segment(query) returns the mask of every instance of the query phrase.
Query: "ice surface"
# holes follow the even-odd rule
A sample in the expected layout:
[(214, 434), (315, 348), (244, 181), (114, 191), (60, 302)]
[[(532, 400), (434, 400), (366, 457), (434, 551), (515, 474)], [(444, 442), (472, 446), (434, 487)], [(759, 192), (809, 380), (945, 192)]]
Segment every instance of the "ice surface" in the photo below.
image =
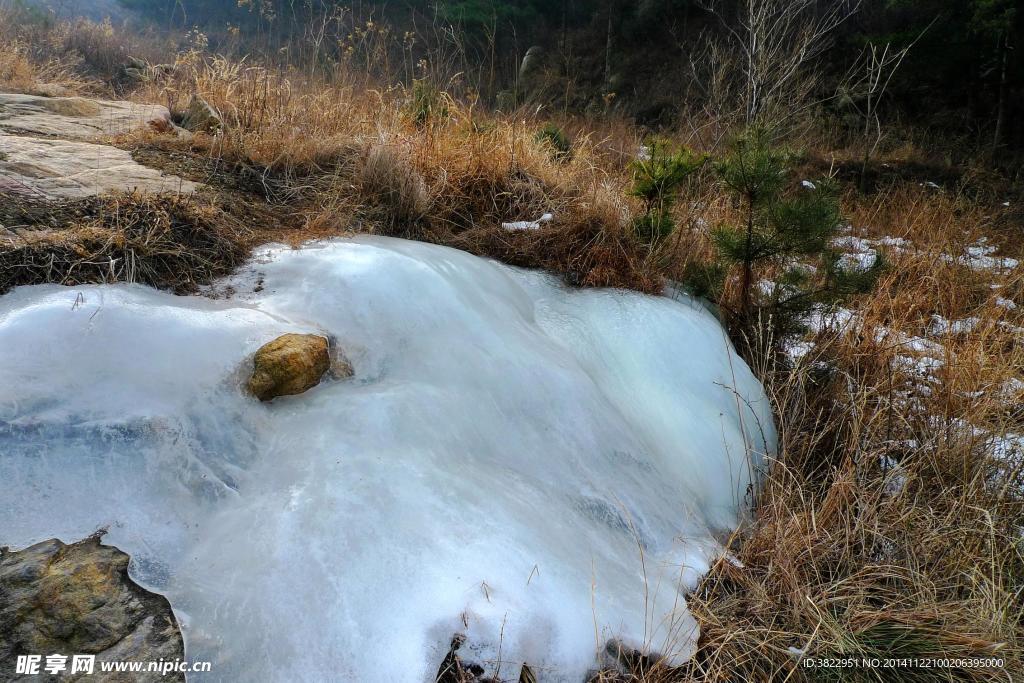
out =
[[(733, 526), (750, 481), (750, 467), (776, 439), (762, 388), (729, 346), (717, 321), (698, 304), (616, 291), (569, 291), (542, 274), (517, 270), (446, 248), (378, 237), (318, 243), (299, 250), (271, 249), (217, 289), (237, 291), (228, 300), (175, 296), (140, 286), (22, 287), (0, 298), (0, 543), (20, 547), (54, 535), (69, 542), (109, 524), (107, 541), (134, 555), (133, 577), (168, 596), (183, 623), (190, 659), (213, 660), (213, 673), (193, 680), (260, 681), (432, 681), (453, 632), (467, 633), (463, 654), (494, 672), (500, 651), (502, 678), (514, 677), (525, 660), (546, 680), (581, 681), (599, 643), (613, 635), (680, 660), (691, 650), (694, 625), (682, 596), (719, 552), (711, 532)], [(241, 392), (245, 363), (258, 346), (285, 332), (322, 332), (348, 353), (356, 377), (324, 383), (304, 394), (262, 404)]]

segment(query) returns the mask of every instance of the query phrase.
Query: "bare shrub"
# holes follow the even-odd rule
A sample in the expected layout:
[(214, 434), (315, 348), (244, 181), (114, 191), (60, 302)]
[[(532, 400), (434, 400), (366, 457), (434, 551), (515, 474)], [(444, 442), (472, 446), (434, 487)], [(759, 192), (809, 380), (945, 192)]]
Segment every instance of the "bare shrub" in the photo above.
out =
[(759, 124), (771, 127), (784, 126), (788, 119), (808, 106), (813, 99), (820, 75), (815, 68), (815, 59), (829, 46), (834, 30), (860, 9), (861, 0), (743, 0), (735, 5), (718, 0), (706, 0), (701, 4), (720, 18), (726, 37), (714, 50), (715, 61), (727, 72), (717, 74), (715, 86), (740, 108), (745, 125)]

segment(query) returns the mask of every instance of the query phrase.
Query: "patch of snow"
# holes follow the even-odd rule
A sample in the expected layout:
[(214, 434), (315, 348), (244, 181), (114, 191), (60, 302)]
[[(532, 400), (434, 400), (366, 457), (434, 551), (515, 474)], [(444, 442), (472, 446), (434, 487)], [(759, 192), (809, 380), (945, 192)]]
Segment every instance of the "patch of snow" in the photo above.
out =
[(878, 258), (878, 248), (883, 247), (898, 253), (906, 253), (913, 250), (912, 243), (904, 238), (885, 236), (875, 239), (856, 236), (851, 234), (834, 238), (831, 243), (833, 247), (844, 250), (846, 252), (840, 256), (839, 264), (844, 268), (865, 271), (874, 266)]
[(777, 297), (781, 299), (797, 293), (798, 289), (794, 285), (783, 283), (779, 283), (766, 279), (762, 279), (757, 282), (755, 286), (760, 294), (766, 298), (773, 299)]
[(865, 252), (851, 253), (845, 253), (839, 259), (839, 265), (844, 269), (850, 271), (866, 272), (872, 268), (876, 263), (878, 258), (877, 253), (873, 249)]
[(1004, 297), (998, 296), (995, 300), (995, 304), (1000, 307), (1004, 308), (1008, 310), (1017, 310), (1017, 304), (1012, 300)]
[(940, 315), (933, 314), (928, 329), (929, 334), (936, 336), (968, 334), (973, 331), (983, 323), (982, 319), (977, 317), (973, 317), (951, 321)]
[(913, 244), (905, 238), (886, 236), (878, 238), (868, 238), (851, 235), (843, 235), (832, 240), (832, 246), (857, 253), (867, 253), (874, 252), (879, 247), (886, 247), (898, 252), (904, 252), (912, 250)]
[(818, 273), (818, 268), (814, 265), (794, 260), (789, 263), (789, 267), (793, 270), (800, 272), (806, 276), (812, 276)]
[(875, 244), (885, 246), (894, 247), (898, 249), (908, 249), (912, 247), (912, 243), (905, 238), (897, 237), (884, 236), (873, 241)]
[[(692, 650), (696, 628), (683, 596), (722, 552), (713, 532), (734, 527), (752, 475), (776, 440), (768, 401), (754, 376), (731, 349), (717, 320), (692, 298), (669, 299), (619, 291), (571, 290), (542, 273), (515, 269), (448, 248), (375, 236), (263, 251), (259, 260), (213, 289), (233, 293), (229, 299), (177, 296), (136, 285), (20, 287), (0, 298), (0, 477), (6, 493), (0, 516), (4, 544), (20, 547), (54, 536), (70, 542), (109, 524), (107, 541), (133, 555), (133, 577), (167, 596), (182, 619), (190, 658), (211, 661), (217, 680), (432, 681), (454, 631), (466, 633), (465, 657), (481, 662), (524, 661), (551, 673), (545, 680), (579, 681), (594, 664), (595, 640), (615, 637), (682, 662)], [(356, 368), (353, 380), (324, 382), (306, 393), (261, 404), (241, 391), (245, 364), (259, 346), (287, 331), (329, 335)]]
[(767, 279), (761, 279), (756, 284), (757, 289), (764, 297), (772, 297), (779, 288), (778, 283)]
[(893, 364), (896, 369), (900, 370), (909, 375), (916, 380), (927, 382), (937, 382), (938, 380), (936, 373), (942, 369), (945, 365), (944, 361), (928, 356), (915, 356), (897, 355), (893, 360)]
[(906, 472), (901, 463), (895, 459), (885, 455), (881, 455), (879, 461), (880, 467), (886, 475), (884, 487), (884, 492), (891, 496), (897, 495), (905, 488), (907, 481), (907, 477)]
[(534, 230), (538, 229), (545, 223), (553, 221), (553, 214), (549, 213), (544, 213), (539, 219), (532, 221), (523, 221), (507, 222), (502, 224), (503, 229), (512, 231), (527, 230)]
[(945, 356), (946, 350), (942, 344), (924, 338), (895, 331), (883, 326), (875, 327), (874, 337), (876, 344), (889, 345), (918, 354), (929, 354), (941, 357)]
[(992, 430), (976, 426), (961, 418), (944, 418), (940, 416), (932, 415), (929, 420), (937, 431), (951, 430), (955, 433), (966, 435), (980, 439), (983, 450), (994, 460), (1017, 464), (1024, 461), (1024, 435), (1010, 432), (993, 432)]
[(726, 551), (723, 555), (723, 559), (733, 566), (737, 568), (742, 569), (746, 567), (735, 555), (730, 552)]
[(815, 348), (815, 343), (804, 340), (789, 340), (784, 343), (784, 351), (795, 363), (801, 360)]
[(1012, 399), (1024, 393), (1024, 381), (1015, 377), (1007, 380), (1000, 385), (998, 392), (1000, 396), (1006, 399)]
[(832, 240), (832, 245), (839, 248), (861, 252), (870, 250), (870, 242), (865, 238), (852, 235), (846, 235), (837, 237)]
[(992, 457), (997, 460), (1006, 461), (1017, 463), (1024, 459), (1024, 435), (1012, 433), (1000, 434), (990, 433), (986, 435), (986, 447), (989, 451)]
[(842, 333), (859, 328), (860, 324), (859, 317), (851, 310), (841, 307), (829, 307), (818, 305), (811, 310), (804, 322), (813, 333), (829, 332)]
[(963, 265), (973, 270), (998, 271), (1008, 271), (1017, 268), (1019, 264), (1019, 260), (1009, 257), (999, 257), (994, 255), (998, 248), (988, 244), (987, 238), (982, 237), (974, 244), (967, 247), (963, 255), (957, 256), (946, 254), (941, 255), (942, 260), (948, 263)]

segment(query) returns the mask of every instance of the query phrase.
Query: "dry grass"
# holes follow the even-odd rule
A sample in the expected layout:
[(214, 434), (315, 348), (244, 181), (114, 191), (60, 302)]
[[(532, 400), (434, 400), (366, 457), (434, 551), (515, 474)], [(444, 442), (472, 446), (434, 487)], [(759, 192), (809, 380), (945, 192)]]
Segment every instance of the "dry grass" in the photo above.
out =
[[(1024, 432), (1024, 396), (1002, 388), (1024, 368), (1024, 286), (1019, 275), (973, 270), (950, 260), (985, 235), (1006, 254), (1020, 257), (1019, 218), (994, 200), (995, 190), (963, 196), (921, 188), (919, 179), (892, 177), (870, 196), (848, 195), (845, 212), (865, 235), (908, 238), (913, 248), (889, 254), (892, 265), (873, 295), (851, 303), (860, 324), (844, 331), (819, 334), (812, 352), (795, 365), (782, 355), (756, 367), (775, 403), (781, 446), (749, 519), (727, 545), (739, 563), (719, 562), (687, 601), (702, 630), (698, 653), (684, 670), (671, 670), (643, 658), (631, 660), (632, 673), (604, 672), (601, 680), (667, 681), (878, 680), (986, 680), (1024, 676), (1021, 587), (1024, 574), (1021, 454), (999, 453), (998, 438)], [(180, 54), (174, 78), (146, 84), (132, 96), (180, 109), (198, 92), (225, 116), (226, 132), (185, 141), (142, 134), (119, 142), (164, 160), (186, 158), (236, 200), (289, 208), (308, 236), (356, 229), (441, 242), (518, 265), (547, 268), (582, 286), (627, 286), (651, 293), (709, 251), (707, 228), (731, 217), (734, 209), (705, 178), (679, 206), (677, 236), (652, 249), (637, 242), (628, 226), (638, 207), (626, 196), (627, 164), (641, 141), (640, 132), (622, 121), (560, 121), (574, 140), (570, 157), (556, 160), (534, 134), (546, 120), (534, 112), (493, 115), (472, 102), (446, 101), (426, 122), (409, 108), (413, 96), (400, 86), (368, 91), (341, 77), (329, 81), (296, 71), (280, 72), (191, 51)], [(251, 241), (230, 215), (181, 200), (112, 200), (72, 232), (53, 233), (5, 254), (5, 288), (21, 282), (136, 280), (182, 289), (233, 267)], [(904, 668), (888, 670), (810, 670), (800, 665), (810, 657), (1000, 657), (1006, 661), (1003, 673), (964, 668)], [(0, 78), (9, 83), (37, 83), (47, 63), (9, 46), (0, 50)], [(943, 345), (943, 364), (925, 382), (906, 363), (922, 356), (900, 340), (920, 338)], [(972, 329), (938, 335), (929, 329), (935, 314), (950, 320), (980, 319)], [(534, 219), (548, 211), (556, 217), (537, 231), (509, 232), (501, 222)], [(894, 165), (917, 156), (894, 145), (885, 158)], [(983, 168), (966, 173), (978, 187), (994, 187)], [(1018, 301), (1017, 311), (995, 305), (998, 296)]]
[(146, 47), (142, 36), (130, 31), (120, 30), (108, 22), (96, 22), (85, 19), (70, 21), (55, 21), (42, 11), (8, 0), (0, 0), (0, 88), (10, 91), (44, 95), (72, 93), (111, 94), (117, 89), (121, 68), (126, 65), (129, 55), (144, 57), (152, 51)]
[(958, 658), (999, 656), (1006, 660), (1006, 671), (1021, 672), (1019, 583), (1022, 571), (1019, 534), (1020, 501), (991, 476), (994, 465), (982, 441), (953, 426), (924, 419), (926, 413), (908, 416), (885, 382), (863, 377), (884, 362), (838, 341), (813, 360), (826, 360), (833, 376), (823, 381), (812, 365), (780, 379), (774, 388), (783, 439), (780, 460), (774, 464), (752, 521), (733, 542), (732, 551), (743, 567), (720, 561), (688, 602), (702, 626), (700, 649), (687, 674), (700, 680), (775, 680), (789, 676), (862, 680), (991, 680), (994, 673), (962, 667), (905, 667), (893, 671), (811, 672), (797, 668), (802, 658), (881, 657)]
[[(1003, 438), (1024, 434), (1021, 388), (1000, 389), (1024, 367), (1024, 332), (1020, 313), (993, 305), (994, 293), (1020, 292), (1020, 275), (978, 271), (940, 259), (940, 254), (958, 254), (982, 235), (993, 235), (992, 212), (960, 199), (906, 186), (850, 206), (854, 225), (870, 226), (872, 234), (912, 239), (914, 249), (889, 255), (894, 263), (873, 295), (859, 303), (859, 324), (844, 332), (818, 335), (816, 348), (794, 367), (788, 362), (759, 368), (775, 404), (780, 434), (780, 449), (750, 520), (728, 544), (739, 564), (720, 560), (687, 602), (701, 625), (700, 650), (685, 671), (656, 670), (640, 680), (1010, 680), (1024, 672), (1021, 589), (1024, 570), (1022, 549), (1024, 438), (1015, 452), (999, 453)], [(806, 658), (1004, 658), (1004, 670), (973, 669), (968, 666), (811, 670), (800, 666)], [(921, 356), (898, 340), (916, 336), (942, 344), (944, 365), (925, 383), (900, 360)], [(976, 317), (982, 321), (968, 332), (928, 333), (932, 314), (956, 321)]]
[[(447, 244), (521, 265), (551, 268), (579, 284), (625, 286), (651, 292), (660, 289), (656, 259), (634, 239), (627, 225), (635, 207), (627, 197), (624, 161), (640, 144), (635, 130), (629, 144), (593, 133), (577, 136), (570, 160), (555, 160), (549, 147), (535, 137), (545, 120), (522, 112), (512, 117), (491, 114), (471, 105), (448, 100), (439, 114), (421, 121), (412, 107), (413, 96), (403, 90), (356, 92), (350, 87), (311, 79), (300, 72), (272, 72), (257, 66), (189, 53), (181, 55), (174, 80), (150, 84), (135, 96), (164, 103), (177, 112), (188, 103), (183, 93), (199, 93), (225, 117), (227, 131), (217, 136), (201, 135), (179, 146), (214, 161), (230, 177), (240, 169), (259, 177), (267, 199), (302, 206), (309, 225), (338, 225), (340, 216), (365, 231), (410, 237)], [(501, 229), (503, 222), (535, 219), (550, 212), (556, 219), (538, 233), (516, 234)], [(121, 141), (129, 147), (145, 143), (138, 138)]]
[(0, 48), (0, 86), (4, 91), (29, 94), (50, 95), (82, 92), (88, 89), (87, 82), (77, 72), (78, 63), (75, 59), (53, 57), (40, 62), (34, 60), (28, 47), (19, 39), (15, 39)]
[[(9, 201), (0, 214), (5, 224), (18, 232), (7, 232), (0, 253), (0, 294), (18, 285), (51, 282), (66, 285), (123, 281), (143, 283), (181, 293), (194, 291), (197, 285), (228, 273), (246, 258), (253, 234), (244, 224), (207, 202), (183, 196), (126, 194), (85, 200), (39, 205)], [(47, 229), (40, 226), (55, 225), (65, 226), (59, 229)]]

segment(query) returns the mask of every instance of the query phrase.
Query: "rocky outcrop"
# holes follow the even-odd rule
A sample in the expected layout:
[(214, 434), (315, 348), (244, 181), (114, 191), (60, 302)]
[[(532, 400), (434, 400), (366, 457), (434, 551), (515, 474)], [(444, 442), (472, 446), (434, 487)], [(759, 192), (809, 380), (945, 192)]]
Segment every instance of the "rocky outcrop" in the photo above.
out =
[(534, 45), (529, 48), (524, 56), (520, 66), (519, 75), (521, 81), (534, 81), (541, 71), (545, 57), (545, 51), (543, 47), (538, 45)]
[(0, 134), (0, 192), (52, 199), (61, 198), (81, 198), (110, 191), (179, 192), (189, 193), (199, 188), (196, 184), (172, 175), (164, 175), (159, 170), (144, 166), (133, 160), (129, 152), (110, 146), (77, 141), (7, 135)]
[(332, 366), (332, 362), (327, 337), (311, 334), (285, 334), (262, 346), (255, 354), (253, 364), (253, 373), (248, 383), (249, 391), (263, 402), (280, 396), (300, 394), (317, 385)]
[(122, 79), (134, 83), (140, 83), (148, 80), (148, 64), (143, 60), (129, 56), (126, 63), (120, 68), (120, 75)]
[(194, 132), (212, 133), (220, 130), (222, 126), (222, 120), (220, 115), (205, 99), (198, 95), (193, 95), (181, 125), (187, 130)]
[[(184, 659), (183, 639), (169, 603), (164, 597), (146, 590), (132, 581), (128, 574), (129, 556), (114, 547), (100, 544), (100, 534), (69, 545), (55, 539), (44, 541), (19, 551), (0, 549), (0, 681), (24, 680), (14, 672), (18, 655), (41, 655), (45, 664), (47, 654), (67, 655), (67, 667), (58, 680), (91, 680), (148, 682), (185, 680), (184, 674), (172, 672), (164, 676), (157, 672), (99, 675), (100, 663), (106, 661), (171, 661)], [(92, 676), (70, 675), (72, 655), (95, 655), (95, 672)], [(51, 676), (43, 675), (33, 678), (49, 680)]]
[(178, 68), (176, 64), (165, 63), (152, 65), (141, 59), (133, 57), (128, 57), (127, 62), (120, 67), (119, 74), (121, 79), (130, 83), (140, 83), (150, 80), (165, 81), (177, 74)]
[(161, 130), (169, 130), (171, 126), (170, 114), (166, 107), (158, 105), (146, 105), (122, 101), (114, 101), (77, 97), (46, 97), (22, 94), (0, 93), (0, 131), (51, 136), (71, 140), (87, 140), (103, 135), (117, 135), (148, 126)]

